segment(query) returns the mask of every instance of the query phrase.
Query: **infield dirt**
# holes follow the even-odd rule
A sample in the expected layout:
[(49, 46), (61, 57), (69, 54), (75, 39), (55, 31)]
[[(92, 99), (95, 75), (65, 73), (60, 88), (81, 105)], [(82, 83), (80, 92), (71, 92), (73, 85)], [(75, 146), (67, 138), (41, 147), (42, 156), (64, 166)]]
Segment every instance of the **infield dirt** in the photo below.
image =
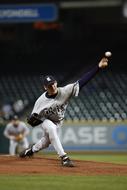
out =
[(101, 162), (87, 161), (74, 160), (75, 167), (72, 168), (62, 167), (59, 159), (49, 158), (45, 158), (42, 156), (37, 156), (30, 158), (22, 158), (24, 159), (14, 156), (7, 156), (1, 155), (0, 158), (0, 174), (10, 174), (8, 175), (15, 174), (38, 174), (43, 175), (47, 174), (60, 175), (86, 175), (84, 176), (91, 175), (116, 175), (127, 175), (127, 165), (125, 164), (117, 164)]

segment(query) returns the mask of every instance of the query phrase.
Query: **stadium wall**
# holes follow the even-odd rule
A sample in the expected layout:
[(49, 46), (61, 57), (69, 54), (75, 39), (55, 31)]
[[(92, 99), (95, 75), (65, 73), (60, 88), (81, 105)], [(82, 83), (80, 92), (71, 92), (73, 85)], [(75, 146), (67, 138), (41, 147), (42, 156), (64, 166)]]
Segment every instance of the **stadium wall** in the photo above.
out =
[[(97, 122), (99, 121), (91, 122), (86, 122), (82, 121), (84, 122), (65, 122), (63, 126), (59, 131), (59, 136), (63, 145), (65, 150), (68, 151), (91, 151), (104, 152), (108, 151), (115, 152), (127, 152), (127, 122), (112, 122), (114, 123), (108, 122)], [(30, 143), (31, 144), (35, 143), (42, 137), (43, 133), (42, 129), (39, 126), (34, 128), (30, 127), (30, 135), (29, 133), (28, 139)], [(1, 143), (0, 149), (0, 153), (6, 153), (8, 154), (9, 141), (3, 136), (4, 126), (0, 126), (0, 145)], [(55, 149), (51, 146), (46, 150), (52, 151)]]
[[(127, 150), (127, 122), (99, 122), (98, 121), (92, 122), (87, 122), (81, 121), (83, 122), (65, 122), (63, 127), (59, 130), (59, 135), (62, 143), (65, 149), (65, 150), (76, 151), (107, 151), (126, 152)], [(36, 127), (31, 131), (31, 135), (30, 140), (32, 143), (36, 143), (40, 138), (42, 135), (42, 130), (40, 127)], [(48, 149), (53, 151), (52, 147)]]
[(0, 125), (0, 154), (4, 154), (8, 153), (9, 144), (9, 140), (7, 139), (3, 136), (3, 132), (5, 127), (4, 125)]

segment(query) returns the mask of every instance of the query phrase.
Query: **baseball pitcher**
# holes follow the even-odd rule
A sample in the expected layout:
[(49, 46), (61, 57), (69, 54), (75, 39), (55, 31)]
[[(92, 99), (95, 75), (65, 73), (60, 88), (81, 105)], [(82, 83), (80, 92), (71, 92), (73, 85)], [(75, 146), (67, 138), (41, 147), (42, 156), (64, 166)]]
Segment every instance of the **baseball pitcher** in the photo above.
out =
[(78, 96), (79, 93), (84, 85), (95, 76), (96, 72), (97, 73), (103, 68), (107, 67), (108, 63), (108, 59), (106, 57), (102, 58), (98, 65), (95, 66), (92, 70), (87, 73), (84, 74), (80, 79), (75, 82), (71, 84), (69, 84), (63, 87), (57, 87), (57, 82), (53, 76), (48, 76), (44, 77), (43, 82), (43, 84), (45, 91), (37, 100), (35, 103), (34, 107), (30, 116), (28, 119), (28, 123), (32, 126), (34, 127), (38, 125), (39, 125), (43, 128), (44, 132), (44, 136), (35, 144), (30, 148), (26, 149), (19, 154), (20, 157), (32, 156), (34, 153), (46, 148), (51, 144), (52, 144), (60, 158), (61, 158), (61, 162), (62, 166), (70, 167), (74, 167), (74, 163), (70, 159), (67, 154), (64, 150), (60, 141), (58, 134), (58, 130), (62, 125), (64, 117), (69, 101), (72, 96)]

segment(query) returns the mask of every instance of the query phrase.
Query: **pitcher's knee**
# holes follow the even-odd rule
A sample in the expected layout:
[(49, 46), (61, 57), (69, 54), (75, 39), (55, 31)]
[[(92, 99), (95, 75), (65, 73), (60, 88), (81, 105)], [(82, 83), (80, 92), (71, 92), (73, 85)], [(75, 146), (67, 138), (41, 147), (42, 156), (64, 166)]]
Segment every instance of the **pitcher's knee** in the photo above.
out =
[(43, 148), (48, 148), (50, 144), (49, 142), (46, 142), (44, 146), (44, 147), (42, 145), (42, 149)]
[(51, 145), (49, 138), (47, 137), (43, 138), (41, 140), (41, 146), (42, 144), (41, 149), (49, 147), (50, 143)]

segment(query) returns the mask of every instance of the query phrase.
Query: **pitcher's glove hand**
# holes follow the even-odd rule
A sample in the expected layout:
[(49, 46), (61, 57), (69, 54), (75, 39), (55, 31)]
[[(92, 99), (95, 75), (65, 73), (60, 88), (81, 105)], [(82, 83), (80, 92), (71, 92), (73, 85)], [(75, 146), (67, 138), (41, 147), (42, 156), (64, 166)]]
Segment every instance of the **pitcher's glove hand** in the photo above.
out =
[(33, 115), (29, 115), (31, 116), (27, 118), (27, 120), (28, 124), (29, 124), (33, 127), (34, 127), (42, 123), (42, 121), (40, 119), (39, 115), (36, 113), (31, 114)]

